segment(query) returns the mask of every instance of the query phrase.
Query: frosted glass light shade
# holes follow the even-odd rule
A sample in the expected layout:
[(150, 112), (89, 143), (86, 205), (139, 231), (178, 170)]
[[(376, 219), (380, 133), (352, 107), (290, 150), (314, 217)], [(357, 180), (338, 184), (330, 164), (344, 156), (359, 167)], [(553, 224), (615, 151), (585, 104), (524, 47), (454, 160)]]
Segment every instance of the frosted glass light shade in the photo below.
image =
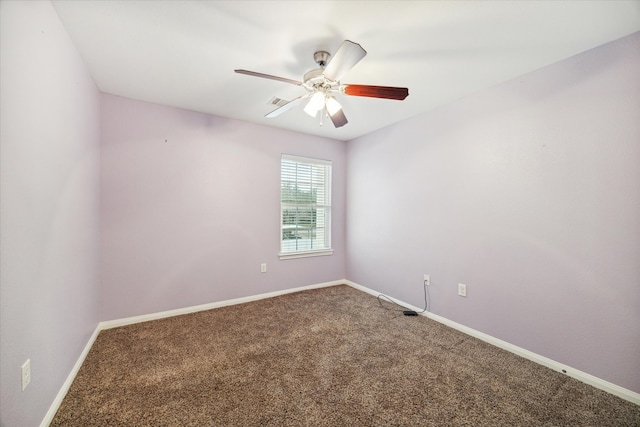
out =
[(329, 97), (326, 102), (326, 106), (327, 110), (332, 117), (336, 112), (340, 111), (342, 107), (336, 99), (335, 97)]
[(310, 116), (315, 117), (318, 111), (323, 108), (325, 99), (324, 94), (320, 92), (316, 92), (311, 98), (303, 110)]

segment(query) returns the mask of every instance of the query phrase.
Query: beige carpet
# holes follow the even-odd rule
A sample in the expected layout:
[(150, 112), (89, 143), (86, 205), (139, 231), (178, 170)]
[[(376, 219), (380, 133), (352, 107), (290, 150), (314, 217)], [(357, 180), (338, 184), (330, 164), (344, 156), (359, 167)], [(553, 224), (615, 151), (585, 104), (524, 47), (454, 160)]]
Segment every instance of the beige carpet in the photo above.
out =
[(233, 425), (356, 426), (640, 426), (640, 407), (473, 338), (421, 316), (410, 317), (380, 308), (376, 298), (345, 285), (284, 295), (276, 298), (101, 331), (51, 425), (56, 426), (228, 426)]

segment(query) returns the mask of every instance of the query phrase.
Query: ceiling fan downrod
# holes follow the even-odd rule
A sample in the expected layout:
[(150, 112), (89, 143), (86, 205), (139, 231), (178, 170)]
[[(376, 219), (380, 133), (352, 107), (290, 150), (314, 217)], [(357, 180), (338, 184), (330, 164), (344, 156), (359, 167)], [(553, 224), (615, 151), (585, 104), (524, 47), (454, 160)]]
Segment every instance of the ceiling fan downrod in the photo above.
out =
[(314, 53), (314, 60), (320, 67), (324, 68), (327, 64), (331, 55), (328, 52), (324, 51), (318, 51)]

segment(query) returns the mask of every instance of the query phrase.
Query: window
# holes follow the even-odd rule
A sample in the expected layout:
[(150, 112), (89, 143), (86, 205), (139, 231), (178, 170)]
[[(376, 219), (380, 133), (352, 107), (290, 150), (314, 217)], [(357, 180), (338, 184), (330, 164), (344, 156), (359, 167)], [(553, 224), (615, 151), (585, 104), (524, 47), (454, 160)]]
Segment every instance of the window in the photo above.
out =
[(331, 162), (329, 161), (283, 155), (281, 161), (281, 244), (280, 255), (281, 259), (323, 255), (330, 255), (332, 251), (330, 243), (331, 224)]

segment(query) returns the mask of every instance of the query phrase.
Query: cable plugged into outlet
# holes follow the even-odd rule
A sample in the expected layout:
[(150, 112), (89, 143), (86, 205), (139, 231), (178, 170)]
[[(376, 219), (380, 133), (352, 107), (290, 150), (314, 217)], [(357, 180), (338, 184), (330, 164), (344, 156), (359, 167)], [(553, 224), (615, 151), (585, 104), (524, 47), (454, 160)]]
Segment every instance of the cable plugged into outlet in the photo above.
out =
[(30, 359), (27, 359), (21, 366), (21, 388), (23, 392), (29, 384), (31, 380), (30, 363)]
[[(402, 312), (404, 316), (417, 316), (424, 313), (429, 312), (428, 286), (430, 285), (430, 276), (424, 273), (423, 278), (423, 284), (422, 286), (424, 294), (424, 303), (425, 307), (423, 310), (419, 311), (412, 310), (400, 304), (389, 297), (383, 294), (379, 294), (377, 298), (380, 307), (386, 310), (393, 310)], [(382, 302), (383, 300), (390, 303), (395, 305), (401, 308), (400, 310), (396, 309), (391, 309), (384, 306)]]

